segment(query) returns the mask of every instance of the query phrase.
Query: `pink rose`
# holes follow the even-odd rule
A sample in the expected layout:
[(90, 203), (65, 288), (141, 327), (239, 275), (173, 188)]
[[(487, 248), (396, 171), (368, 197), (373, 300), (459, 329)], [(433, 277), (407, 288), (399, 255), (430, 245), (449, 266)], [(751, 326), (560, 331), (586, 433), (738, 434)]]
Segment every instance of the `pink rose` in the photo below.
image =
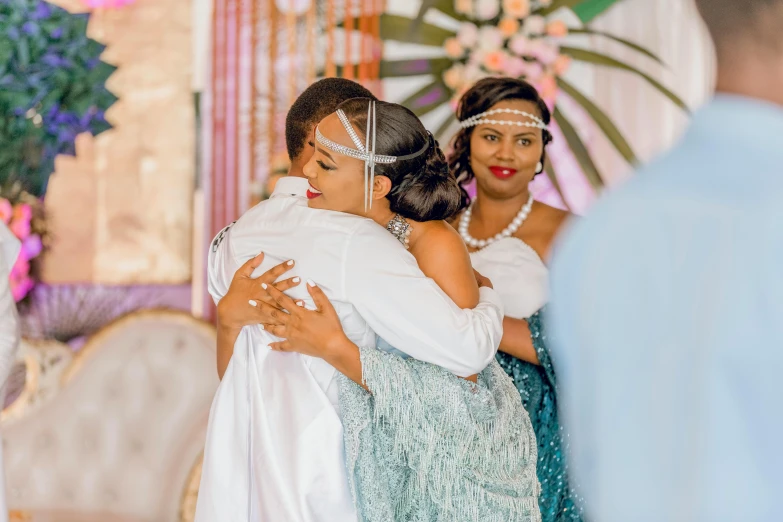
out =
[(526, 79), (531, 83), (536, 81), (543, 75), (544, 71), (543, 67), (539, 63), (535, 62), (526, 62), (526, 69), (527, 67), (526, 75)]
[(455, 0), (455, 8), (456, 12), (471, 17), (473, 16), (473, 0)]
[(28, 204), (24, 203), (20, 203), (15, 205), (13, 211), (13, 218), (16, 220), (23, 220), (30, 221), (32, 218), (32, 207)]
[(504, 51), (495, 51), (486, 54), (483, 65), (488, 71), (495, 72), (499, 72), (503, 70), (505, 66), (507, 55)]
[(31, 226), (29, 220), (19, 219), (14, 219), (10, 224), (9, 228), (16, 237), (21, 240), (26, 239), (30, 235), (31, 231)]
[(568, 33), (568, 28), (566, 24), (561, 20), (555, 20), (546, 25), (546, 33), (550, 36), (557, 38), (565, 37)]
[(503, 72), (509, 77), (518, 78), (524, 76), (527, 70), (527, 66), (526, 62), (522, 59), (515, 56), (511, 56), (506, 59)]
[(541, 78), (538, 83), (538, 87), (539, 93), (542, 98), (546, 100), (553, 100), (556, 96), (558, 90), (556, 81), (554, 77), (550, 75), (546, 75)]
[(509, 17), (504, 17), (498, 24), (498, 28), (503, 36), (507, 39), (516, 33), (520, 26), (519, 22), (517, 19)]
[(33, 280), (29, 277), (25, 277), (20, 280), (16, 281), (10, 281), (11, 292), (15, 302), (19, 302), (31, 291), (35, 284)]
[(544, 17), (539, 15), (532, 15), (524, 20), (523, 26), (523, 30), (526, 34), (531, 35), (540, 35), (545, 33), (546, 25), (546, 21)]
[(476, 7), (476, 18), (480, 20), (491, 20), (498, 16), (500, 9), (499, 0), (477, 0)]
[(0, 219), (3, 223), (8, 224), (13, 214), (13, 208), (11, 204), (8, 200), (4, 198), (0, 198)]
[(571, 62), (571, 57), (566, 55), (560, 55), (554, 62), (552, 66), (554, 74), (558, 76), (563, 75), (567, 71), (570, 66)]
[(464, 77), (464, 65), (458, 64), (453, 66), (444, 72), (443, 76), (443, 80), (446, 85), (451, 89), (455, 91), (465, 82)]
[(503, 0), (503, 10), (505, 14), (521, 20), (530, 14), (530, 0)]
[(509, 49), (516, 55), (521, 57), (526, 55), (530, 43), (526, 36), (519, 34), (510, 39), (509, 45)]
[(43, 248), (41, 238), (37, 234), (33, 234), (28, 237), (22, 242), (22, 247), (21, 251), (24, 256), (28, 259), (32, 259), (36, 257), (41, 253)]
[(500, 30), (495, 27), (489, 26), (484, 26), (479, 31), (478, 45), (480, 50), (487, 51), (497, 51), (503, 46), (504, 38)]
[(461, 24), (457, 34), (457, 39), (462, 46), (467, 49), (472, 48), (477, 44), (478, 38), (478, 27), (474, 24), (469, 22), (465, 22)]
[(449, 58), (456, 59), (461, 58), (464, 54), (465, 50), (458, 40), (457, 38), (449, 38), (444, 42), (444, 47), (446, 54)]

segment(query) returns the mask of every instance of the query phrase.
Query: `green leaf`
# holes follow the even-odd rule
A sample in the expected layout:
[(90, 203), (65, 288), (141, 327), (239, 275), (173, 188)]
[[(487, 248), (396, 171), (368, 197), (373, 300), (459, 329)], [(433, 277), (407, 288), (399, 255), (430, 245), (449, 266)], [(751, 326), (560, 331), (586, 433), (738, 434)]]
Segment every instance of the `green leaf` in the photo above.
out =
[(438, 80), (426, 85), (411, 95), (403, 101), (400, 104), (412, 110), (416, 116), (420, 117), (450, 99), (450, 90)]
[(597, 36), (601, 36), (622, 44), (649, 57), (662, 65), (665, 65), (663, 61), (656, 55), (649, 50), (628, 40), (623, 39), (608, 33), (587, 28), (569, 28), (569, 34), (583, 34)]
[(545, 163), (545, 173), (547, 177), (550, 181), (557, 192), (561, 200), (568, 211), (572, 213), (572, 209), (569, 204), (567, 200), (557, 177), (554, 167), (548, 159)]
[(557, 78), (558, 85), (564, 92), (585, 109), (617, 150), (627, 161), (633, 165), (637, 164), (638, 160), (630, 145), (608, 115), (595, 105), (593, 101), (589, 99), (575, 87), (562, 78)]
[(639, 75), (683, 110), (689, 112), (687, 105), (675, 94), (652, 77), (629, 65), (607, 55), (584, 49), (564, 46), (560, 48), (561, 53), (571, 56), (574, 60), (621, 69)]
[(441, 28), (431, 24), (421, 23), (414, 34), (410, 30), (413, 20), (409, 18), (395, 15), (389, 15), (385, 14), (381, 16), (380, 26), (381, 38), (384, 40), (393, 40), (430, 46), (442, 46), (447, 38), (455, 36), (455, 33), (449, 30)]
[(591, 21), (599, 15), (606, 11), (620, 0), (584, 0), (572, 8), (573, 12), (578, 16), (583, 23), (587, 23)]
[(451, 59), (443, 57), (444, 58), (427, 58), (390, 61), (386, 60), (381, 61), (380, 70), (380, 78), (386, 78), (416, 76), (430, 74), (439, 76), (454, 63)]
[(554, 118), (566, 139), (568, 145), (581, 167), (586, 177), (592, 186), (597, 192), (604, 185), (599, 172), (593, 161), (589, 152), (571, 123), (556, 106), (553, 114)]
[(562, 8), (569, 8), (573, 9), (577, 4), (585, 0), (554, 0), (548, 7), (536, 9), (534, 13), (539, 15), (546, 16)]
[(422, 0), (421, 6), (417, 15), (413, 21), (412, 30), (417, 30), (419, 26), (423, 21), (424, 17), (429, 10), (433, 8), (441, 12), (458, 21), (466, 21), (470, 19), (465, 15), (456, 11), (454, 0)]

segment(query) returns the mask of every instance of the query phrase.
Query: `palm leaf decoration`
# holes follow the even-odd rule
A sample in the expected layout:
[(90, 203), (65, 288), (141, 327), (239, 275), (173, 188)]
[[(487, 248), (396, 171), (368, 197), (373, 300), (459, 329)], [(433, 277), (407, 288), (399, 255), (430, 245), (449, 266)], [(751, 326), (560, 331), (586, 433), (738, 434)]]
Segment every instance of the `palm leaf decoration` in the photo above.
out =
[[(413, 18), (384, 14), (381, 21), (381, 39), (444, 48), (446, 56), (419, 59), (385, 60), (381, 63), (381, 78), (426, 77), (428, 82), (402, 102), (421, 117), (446, 103), (455, 101), (478, 77), (494, 75), (512, 75), (526, 79), (538, 87), (543, 96), (554, 105), (553, 118), (589, 183), (597, 191), (603, 187), (603, 177), (586, 146), (560, 105), (560, 100), (567, 97), (581, 107), (625, 160), (631, 164), (638, 163), (637, 156), (612, 119), (575, 85), (564, 79), (562, 74), (569, 61), (581, 62), (601, 67), (607, 67), (636, 75), (685, 111), (688, 107), (678, 96), (653, 77), (618, 59), (589, 49), (565, 45), (562, 41), (566, 33), (587, 35), (611, 40), (664, 67), (663, 61), (651, 51), (633, 42), (611, 34), (591, 29), (586, 24), (621, 0), (531, 0), (530, 12), (503, 13), (502, 7), (495, 12), (480, 12), (475, 0), (423, 0), (418, 14)], [(582, 27), (566, 27), (560, 22), (548, 23), (545, 17), (561, 9), (571, 9), (582, 23)], [(457, 31), (425, 21), (425, 15), (433, 9), (455, 21), (450, 27), (461, 27)], [(439, 125), (436, 134), (440, 139), (452, 125), (455, 118), (451, 115)], [(562, 198), (563, 194), (552, 166), (547, 164), (547, 174)], [(496, 49), (486, 45), (488, 38), (500, 43)]]

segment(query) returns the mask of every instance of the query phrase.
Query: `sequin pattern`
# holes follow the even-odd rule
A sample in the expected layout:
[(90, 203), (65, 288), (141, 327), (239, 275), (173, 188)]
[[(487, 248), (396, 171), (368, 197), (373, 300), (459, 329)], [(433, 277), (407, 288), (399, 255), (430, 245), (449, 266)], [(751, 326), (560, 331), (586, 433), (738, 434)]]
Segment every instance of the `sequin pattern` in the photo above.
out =
[(348, 476), (361, 522), (541, 522), (538, 504), (540, 491), (535, 468), (537, 453), (533, 429), (513, 384), (496, 362), (480, 373), (476, 384), (458, 378), (440, 367), (370, 348), (360, 350), (363, 375), (372, 395), (343, 376), (339, 376), (340, 396)]
[(568, 438), (558, 420), (557, 399), (557, 384), (554, 370), (547, 346), (548, 335), (544, 328), (542, 316), (546, 309), (542, 309), (528, 319), (530, 329), (540, 366), (534, 365), (507, 354), (498, 352), (497, 359), (500, 365), (512, 379), (522, 398), (523, 404), (529, 415), (537, 438), (538, 452), (537, 474), (541, 485), (541, 494), (539, 501), (543, 522), (583, 521), (582, 501), (578, 497), (569, 483), (565, 455), (568, 449)]

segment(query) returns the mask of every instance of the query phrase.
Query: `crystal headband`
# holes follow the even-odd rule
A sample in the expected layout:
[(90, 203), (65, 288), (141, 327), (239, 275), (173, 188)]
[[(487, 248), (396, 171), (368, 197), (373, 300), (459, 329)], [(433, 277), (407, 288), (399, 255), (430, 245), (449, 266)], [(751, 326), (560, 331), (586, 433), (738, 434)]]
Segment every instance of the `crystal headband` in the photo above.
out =
[[(463, 128), (468, 128), (478, 125), (492, 123), (502, 125), (513, 125), (526, 127), (539, 128), (543, 130), (547, 130), (547, 124), (539, 117), (527, 112), (511, 109), (493, 109), (495, 110), (486, 111), (463, 120), (459, 125)], [(491, 116), (502, 113), (519, 115), (529, 118), (533, 122), (527, 122), (504, 120), (487, 119)]]
[(317, 142), (326, 148), (336, 153), (364, 161), (365, 203), (365, 211), (372, 206), (372, 187), (374, 180), (376, 164), (391, 164), (397, 161), (416, 158), (428, 150), (432, 140), (428, 139), (424, 146), (418, 151), (411, 154), (401, 156), (375, 155), (375, 147), (377, 128), (376, 108), (375, 101), (370, 100), (368, 107), (367, 130), (365, 144), (363, 144), (344, 112), (339, 108), (336, 113), (339, 119), (352, 141), (356, 145), (356, 149), (335, 143), (322, 135), (317, 126), (315, 136)]

